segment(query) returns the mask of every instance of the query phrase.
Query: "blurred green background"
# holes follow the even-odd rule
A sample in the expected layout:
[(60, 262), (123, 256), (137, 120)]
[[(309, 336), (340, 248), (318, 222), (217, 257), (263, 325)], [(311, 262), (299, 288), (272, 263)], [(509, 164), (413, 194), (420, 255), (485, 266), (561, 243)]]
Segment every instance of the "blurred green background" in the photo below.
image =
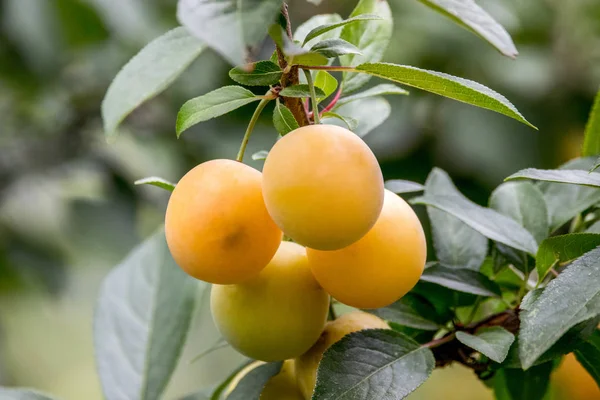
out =
[[(189, 168), (209, 158), (234, 157), (253, 107), (245, 107), (229, 116), (197, 125), (176, 141), (174, 129), (176, 113), (183, 101), (229, 83), (227, 64), (207, 50), (170, 89), (129, 116), (116, 143), (107, 145), (101, 128), (100, 103), (109, 84), (121, 66), (148, 41), (175, 26), (175, 0), (0, 0), (0, 385), (35, 387), (68, 400), (93, 400), (102, 398), (93, 358), (92, 321), (95, 299), (101, 279), (131, 248), (161, 223), (169, 194), (154, 187), (134, 187), (132, 181), (154, 174), (176, 182)], [(521, 54), (516, 61), (505, 58), (480, 39), (413, 0), (391, 0), (396, 29), (385, 60), (437, 70), (478, 81), (505, 95), (541, 131), (537, 132), (503, 116), (414, 90), (411, 95), (388, 98), (393, 108), (392, 117), (365, 138), (380, 160), (386, 179), (401, 178), (423, 182), (433, 165), (447, 170), (467, 196), (484, 205), (492, 189), (512, 172), (527, 167), (554, 167), (579, 154), (585, 122), (600, 80), (600, 2), (596, 0), (486, 0), (479, 3), (502, 23), (512, 35)], [(220, 379), (242, 358), (229, 349), (222, 349), (190, 365), (190, 360), (217, 339), (206, 306), (198, 314), (183, 358), (165, 397), (170, 400)], [(411, 398), (486, 399), (492, 395), (469, 371), (455, 368), (438, 372)], [(354, 1), (325, 0), (318, 8), (302, 0), (292, 0), (291, 13), (295, 26), (316, 13), (337, 12), (346, 17)], [(246, 154), (269, 147), (277, 138), (268, 113), (264, 113)], [(575, 372), (556, 380), (554, 399), (578, 399), (566, 389)]]

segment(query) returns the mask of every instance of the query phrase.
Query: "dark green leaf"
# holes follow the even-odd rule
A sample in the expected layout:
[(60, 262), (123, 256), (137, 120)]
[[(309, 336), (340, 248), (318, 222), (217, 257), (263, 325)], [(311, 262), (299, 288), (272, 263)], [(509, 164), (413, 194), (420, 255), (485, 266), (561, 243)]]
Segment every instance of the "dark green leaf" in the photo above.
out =
[(532, 235), (519, 224), (513, 220), (493, 210), (480, 206), (461, 196), (433, 196), (426, 191), (426, 195), (421, 197), (410, 200), (414, 204), (423, 204), (435, 207), (451, 214), (459, 219), (488, 238), (533, 255), (537, 252), (537, 244)]
[(250, 55), (249, 50), (259, 45), (267, 34), (267, 29), (280, 11), (281, 0), (230, 1), (224, 2), (220, 0), (178, 0), (177, 17), (180, 23), (186, 27), (196, 36), (234, 65), (242, 64), (248, 60)]
[(330, 96), (337, 88), (338, 82), (331, 74), (326, 71), (318, 71), (315, 76), (314, 81), (314, 85), (319, 88), (322, 89), (326, 96), (322, 98), (318, 98), (319, 102)]
[[(310, 46), (318, 41), (315, 39), (310, 39), (306, 40), (306, 38), (311, 31), (325, 25), (335, 24), (343, 20), (338, 14), (322, 14), (320, 15), (316, 15), (310, 18), (295, 29), (293, 38), (296, 42), (303, 43), (302, 46), (310, 47)], [(341, 27), (337, 27), (324, 33), (325, 34), (320, 35), (321, 40), (340, 37)]]
[(592, 156), (600, 154), (600, 89), (596, 95), (594, 103), (587, 122), (584, 135), (583, 156)]
[(109, 87), (102, 103), (102, 115), (105, 133), (110, 137), (116, 136), (119, 125), (135, 108), (164, 90), (196, 59), (205, 47), (203, 43), (189, 34), (185, 28), (180, 27), (172, 30), (151, 42), (145, 47), (124, 66), (116, 76)]
[(572, 327), (600, 314), (600, 249), (595, 249), (580, 257), (564, 270), (558, 277), (551, 281), (541, 294), (534, 299), (522, 303), (520, 317), (521, 321), (519, 337), (519, 354), (524, 369), (528, 368), (551, 346)]
[(530, 168), (520, 171), (506, 178), (505, 180), (527, 179), (531, 179), (543, 181), (582, 185), (596, 188), (600, 188), (600, 174), (582, 170), (545, 170)]
[(194, 309), (195, 295), (199, 282), (184, 273), (174, 262), (167, 247), (164, 231), (161, 230), (133, 250), (125, 260), (108, 274), (101, 286), (94, 319), (94, 337), (96, 360), (104, 394), (107, 399), (121, 398), (151, 400), (160, 398), (176, 366), (187, 336)]
[(282, 136), (300, 127), (292, 113), (286, 106), (277, 100), (276, 105), (273, 112), (273, 123), (278, 133)]
[(386, 399), (402, 399), (419, 387), (430, 375), (435, 365), (435, 360), (431, 351), (404, 335), (391, 330), (363, 330), (345, 336), (326, 351), (318, 369), (316, 385), (313, 400)]
[(0, 398), (3, 400), (53, 400), (54, 398), (49, 396), (30, 389), (20, 388), (10, 388), (0, 387)]
[(409, 293), (394, 303), (386, 307), (376, 309), (364, 310), (378, 316), (383, 319), (400, 325), (417, 329), (434, 331), (439, 329), (440, 325), (436, 321), (438, 316), (434, 307), (426, 300), (420, 296)]
[(538, 187), (529, 182), (508, 182), (502, 184), (494, 190), (490, 198), (490, 208), (491, 208), (515, 220), (531, 233), (538, 244), (547, 237), (549, 232), (547, 209), (543, 194)]
[[(600, 190), (593, 188), (578, 185), (558, 183), (540, 182), (539, 186), (544, 194), (550, 219), (550, 227), (551, 231), (556, 230), (568, 221), (583, 211), (600, 202)], [(593, 166), (595, 159), (591, 157), (586, 158), (575, 159), (561, 166), (560, 169), (573, 170), (583, 170), (588, 171)]]
[(146, 184), (156, 186), (161, 188), (172, 192), (175, 188), (176, 184), (170, 182), (162, 178), (158, 177), (148, 177), (135, 181), (134, 184), (137, 185), (141, 185)]
[(596, 330), (590, 338), (579, 346), (575, 352), (575, 356), (580, 363), (595, 380), (598, 386), (600, 387), (600, 331)]
[[(383, 19), (372, 21), (362, 21), (344, 26), (340, 38), (345, 40), (354, 45), (361, 50), (362, 55), (349, 55), (340, 57), (340, 62), (342, 66), (356, 66), (362, 63), (369, 62), (377, 62), (381, 60), (387, 48), (393, 33), (393, 21), (390, 9), (387, 0), (360, 0), (350, 16), (351, 18), (366, 14), (371, 15), (377, 15)], [(343, 92), (346, 94), (358, 90), (371, 79), (368, 75), (351, 72), (345, 72), (343, 75)]]
[(497, 327), (492, 327), (480, 329), (473, 335), (460, 331), (456, 333), (457, 340), (486, 356), (493, 361), (500, 363), (505, 359), (511, 346), (515, 339), (514, 335), (503, 328), (496, 326)]
[[(426, 207), (431, 223), (432, 236), (437, 258), (442, 264), (459, 268), (466, 268), (478, 271), (487, 254), (488, 244), (488, 239), (484, 236), (457, 218), (446, 212), (432, 207)], [(446, 172), (438, 168), (434, 168), (429, 175), (425, 184), (425, 194), (436, 196), (441, 195), (451, 195), (462, 196)]]
[(418, 0), (426, 5), (481, 37), (492, 45), (503, 54), (511, 58), (515, 58), (518, 54), (517, 50), (508, 32), (484, 10), (473, 0)]
[(355, 131), (359, 123), (356, 119), (349, 117), (343, 116), (333, 112), (327, 112), (322, 115), (323, 121), (323, 123), (327, 123), (326, 119), (329, 118), (334, 118), (339, 120), (343, 122), (349, 130), (354, 131)]
[(252, 154), (251, 158), (256, 161), (257, 160), (265, 160), (269, 152), (265, 150), (261, 150)]
[(342, 55), (351, 54), (361, 54), (360, 50), (352, 44), (342, 39), (327, 39), (319, 42), (312, 46), (311, 51), (316, 52), (325, 56), (329, 58), (337, 57)]
[[(308, 84), (299, 84), (297, 85), (289, 86), (280, 91), (280, 96), (285, 97), (292, 97), (299, 98), (310, 97), (310, 90)], [(325, 93), (319, 88), (315, 86), (315, 92), (318, 97), (325, 97)]]
[(385, 95), (408, 95), (409, 92), (395, 85), (391, 84), (379, 84), (362, 92), (356, 93), (356, 94), (344, 97), (338, 100), (338, 105), (342, 105), (353, 101), (370, 97)]
[(232, 392), (227, 396), (227, 400), (258, 400), (264, 387), (271, 378), (279, 373), (282, 366), (282, 362), (273, 362), (264, 364), (253, 369), (245, 375)]
[(249, 86), (267, 86), (277, 84), (282, 76), (283, 72), (279, 66), (275, 63), (270, 61), (260, 61), (255, 63), (246, 65), (242, 67), (235, 67), (229, 71), (229, 76), (238, 83)]
[(176, 130), (178, 138), (183, 131), (200, 122), (208, 120), (225, 114), (254, 101), (260, 100), (260, 97), (255, 96), (251, 91), (239, 86), (225, 86), (203, 95), (187, 101), (180, 109), (177, 117)]
[(504, 390), (506, 394), (502, 399), (509, 400), (543, 400), (549, 387), (550, 377), (553, 367), (553, 363), (549, 362), (544, 364), (534, 367), (526, 371), (519, 369), (505, 369), (497, 373), (495, 388), (496, 394), (500, 390)]
[(352, 115), (354, 119), (358, 121), (358, 125), (354, 131), (358, 136), (363, 137), (370, 132), (379, 126), (388, 118), (391, 113), (391, 107), (388, 101), (382, 97), (371, 97), (362, 99), (349, 103), (340, 105), (336, 105), (333, 109), (334, 112), (341, 115)]
[(395, 179), (393, 180), (389, 180), (385, 181), (385, 188), (397, 194), (424, 191), (424, 186), (418, 183), (406, 180)]
[[(585, 341), (589, 339), (600, 322), (600, 317), (596, 317), (578, 324), (572, 328), (547, 350), (534, 362), (534, 366), (542, 364), (556, 359), (562, 356), (572, 352)], [(517, 337), (510, 350), (508, 355), (505, 360), (500, 366), (503, 368), (515, 368), (522, 369), (522, 365), (519, 356), (519, 338)], [(543, 292), (540, 288), (533, 292)]]
[(361, 14), (346, 20), (329, 23), (315, 27), (311, 31), (307, 33), (303, 40), (303, 46), (310, 40), (322, 35), (325, 33), (348, 24), (355, 23), (360, 21), (373, 20), (381, 20), (382, 17), (372, 14)]
[(459, 307), (465, 307), (474, 305), (479, 296), (467, 293), (456, 291), (436, 284), (423, 281), (419, 281), (415, 286), (411, 292), (427, 299), (435, 308), (438, 315), (440, 315), (440, 322), (446, 322), (452, 320), (455, 316), (454, 308)]
[(415, 67), (386, 63), (365, 63), (357, 66), (355, 70), (424, 90), (469, 104), (497, 112), (510, 117), (531, 127), (537, 129), (525, 119), (513, 105), (503, 96), (485, 86), (473, 81), (438, 72), (421, 69)]
[(555, 262), (563, 262), (573, 260), (592, 250), (600, 245), (600, 234), (590, 233), (574, 233), (564, 235), (551, 237), (543, 241), (540, 246), (536, 258), (536, 267), (540, 281), (545, 277), (548, 271)]
[(435, 265), (425, 269), (420, 279), (421, 281), (434, 283), (444, 287), (466, 293), (491, 297), (500, 295), (500, 290), (495, 283), (490, 280), (484, 275), (476, 271), (465, 269), (446, 267), (442, 265)]

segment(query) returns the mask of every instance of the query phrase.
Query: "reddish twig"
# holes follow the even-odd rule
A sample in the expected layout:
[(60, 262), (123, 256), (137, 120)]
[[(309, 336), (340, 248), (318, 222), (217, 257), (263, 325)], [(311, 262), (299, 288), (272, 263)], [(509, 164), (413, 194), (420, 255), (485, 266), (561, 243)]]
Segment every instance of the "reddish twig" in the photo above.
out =
[(320, 113), (321, 116), (325, 113), (330, 111), (336, 104), (340, 98), (342, 93), (342, 88), (340, 87), (331, 101)]

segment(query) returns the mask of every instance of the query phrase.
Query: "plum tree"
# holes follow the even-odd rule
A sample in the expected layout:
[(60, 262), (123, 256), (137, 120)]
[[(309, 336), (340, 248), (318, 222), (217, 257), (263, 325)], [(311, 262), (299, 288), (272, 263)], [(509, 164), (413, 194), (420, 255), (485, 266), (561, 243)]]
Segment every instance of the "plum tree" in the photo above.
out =
[(268, 155), (263, 168), (263, 193), (267, 209), (279, 227), (295, 241), (308, 247), (323, 250), (335, 250), (349, 245), (365, 235), (378, 218), (383, 202), (383, 182), (381, 170), (371, 150), (357, 135), (346, 129), (331, 125), (311, 125), (296, 129), (286, 135), (274, 145)]
[(315, 277), (322, 287), (336, 299), (345, 304), (358, 308), (377, 308), (387, 306), (401, 297), (413, 288), (421, 276), (426, 260), (426, 240), (421, 223), (411, 207), (403, 199), (386, 189), (383, 208), (375, 225), (363, 238), (349, 246), (335, 251), (324, 251), (307, 249), (309, 265)]
[(165, 229), (168, 246), (175, 261), (186, 273), (198, 279), (213, 283), (226, 284), (239, 283), (255, 275), (264, 268), (276, 252), (283, 235), (269, 215), (265, 207), (261, 190), (261, 172), (236, 161), (220, 159), (202, 163), (191, 170), (179, 181), (170, 198), (165, 216)]
[(318, 338), (326, 322), (330, 296), (318, 285), (309, 268), (305, 249), (300, 245), (290, 242), (281, 242), (279, 249), (267, 266), (255, 277), (245, 282), (233, 285), (213, 285), (211, 293), (211, 311), (216, 325), (227, 341), (237, 350), (251, 358), (267, 361), (283, 360), (295, 357), (306, 351)]
[(295, 370), (298, 386), (306, 399), (310, 399), (315, 386), (317, 370), (320, 361), (325, 351), (332, 345), (340, 340), (341, 338), (350, 333), (366, 329), (389, 329), (388, 324), (377, 316), (360, 311), (354, 311), (343, 315), (333, 321), (329, 321), (326, 325), (318, 341), (305, 353), (294, 360)]

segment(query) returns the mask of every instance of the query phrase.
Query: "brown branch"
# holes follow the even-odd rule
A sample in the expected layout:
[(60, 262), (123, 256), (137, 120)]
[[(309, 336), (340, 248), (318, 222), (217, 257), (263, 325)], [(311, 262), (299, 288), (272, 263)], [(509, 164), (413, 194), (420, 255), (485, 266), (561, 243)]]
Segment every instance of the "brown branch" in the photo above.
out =
[[(276, 50), (278, 58), (278, 62), (281, 69), (285, 71), (281, 79), (281, 84), (282, 88), (289, 86), (295, 85), (299, 83), (299, 74), (297, 66), (292, 66), (288, 71), (288, 65), (282, 50), (279, 46), (276, 45)], [(309, 119), (301, 98), (282, 98), (283, 103), (288, 107), (301, 127), (309, 124)], [(284, 2), (282, 6), (282, 14), (286, 22), (286, 33), (290, 40), (292, 39), (292, 34), (291, 23), (288, 11), (288, 5)]]

